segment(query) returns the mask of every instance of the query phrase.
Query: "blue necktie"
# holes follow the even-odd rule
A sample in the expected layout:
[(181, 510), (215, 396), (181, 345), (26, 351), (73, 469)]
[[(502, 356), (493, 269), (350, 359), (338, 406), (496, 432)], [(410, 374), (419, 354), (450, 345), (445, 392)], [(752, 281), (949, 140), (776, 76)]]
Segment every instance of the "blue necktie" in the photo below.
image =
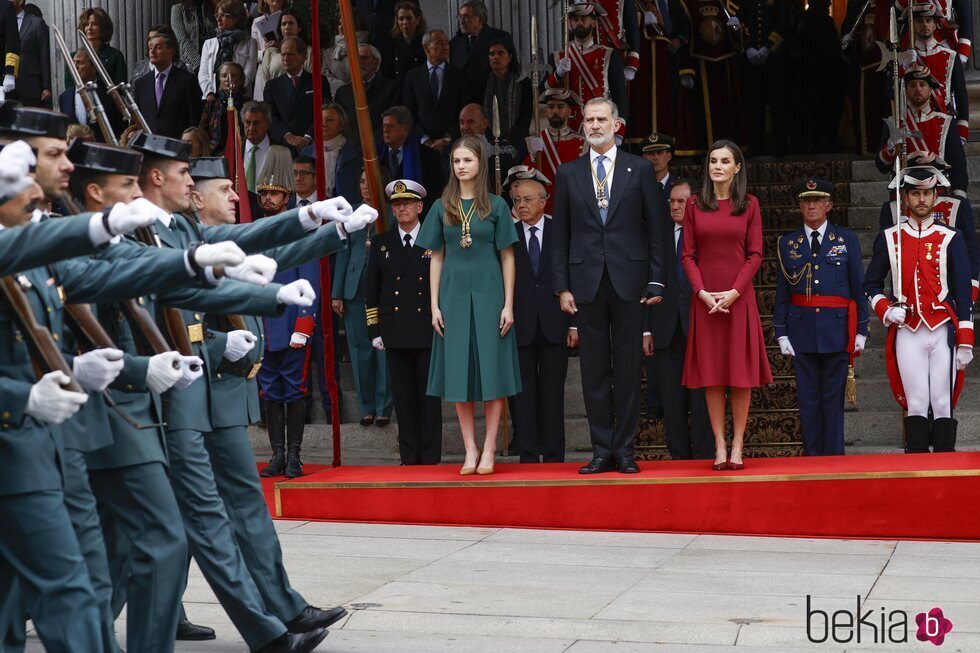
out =
[[(601, 184), (606, 178), (606, 172), (603, 163), (606, 157), (599, 155), (596, 160), (596, 177)], [(602, 223), (605, 224), (606, 222), (608, 212), (608, 208), (602, 208), (600, 205), (599, 212)], [(608, 203), (608, 196), (607, 189), (603, 186), (599, 185), (598, 197), (605, 198)]]
[(438, 67), (434, 66), (430, 70), (429, 87), (433, 100), (437, 102), (439, 98), (439, 93), (440, 89), (439, 86)]
[(676, 248), (676, 253), (677, 275), (678, 281), (682, 283), (686, 281), (686, 278), (682, 264), (683, 246), (683, 228), (678, 231), (678, 238)]
[(539, 242), (536, 235), (538, 228), (532, 225), (529, 229), (528, 252), (533, 271), (535, 276), (539, 276), (540, 270), (541, 251)]

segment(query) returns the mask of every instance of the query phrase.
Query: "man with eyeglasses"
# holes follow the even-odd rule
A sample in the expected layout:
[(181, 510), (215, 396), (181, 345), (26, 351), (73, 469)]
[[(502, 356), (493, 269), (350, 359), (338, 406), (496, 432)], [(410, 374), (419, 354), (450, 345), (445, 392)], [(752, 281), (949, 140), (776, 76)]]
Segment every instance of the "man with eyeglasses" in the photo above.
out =
[(514, 39), (508, 32), (488, 25), (488, 12), (483, 0), (473, 0), (462, 3), (457, 14), (459, 29), (450, 42), (450, 63), (463, 71), (470, 83), (471, 96), (469, 101), (482, 103), (484, 91), (490, 74), (489, 61), (489, 44), (494, 40), (500, 38), (512, 44)]
[(551, 218), (544, 213), (550, 182), (540, 171), (520, 164), (509, 169), (504, 188), (509, 192), (519, 223), (520, 244), (515, 245), (516, 272), (514, 309), (520, 371), (523, 391), (514, 397), (513, 417), (516, 442), (509, 449), (519, 451), (520, 463), (565, 462), (564, 396), (569, 350), (578, 346), (578, 334), (571, 316), (562, 312), (553, 283), (551, 249)]

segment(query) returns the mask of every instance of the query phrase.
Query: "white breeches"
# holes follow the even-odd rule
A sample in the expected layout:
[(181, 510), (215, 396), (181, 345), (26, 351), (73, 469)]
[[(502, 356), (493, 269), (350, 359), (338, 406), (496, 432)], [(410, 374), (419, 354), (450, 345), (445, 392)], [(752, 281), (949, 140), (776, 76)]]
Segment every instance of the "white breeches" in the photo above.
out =
[(949, 343), (949, 331), (952, 327), (948, 322), (931, 332), (923, 323), (916, 331), (906, 328), (898, 329), (895, 346), (897, 361), (907, 402), (909, 416), (927, 416), (931, 404), (934, 418), (951, 418), (953, 368), (952, 363), (952, 350)]

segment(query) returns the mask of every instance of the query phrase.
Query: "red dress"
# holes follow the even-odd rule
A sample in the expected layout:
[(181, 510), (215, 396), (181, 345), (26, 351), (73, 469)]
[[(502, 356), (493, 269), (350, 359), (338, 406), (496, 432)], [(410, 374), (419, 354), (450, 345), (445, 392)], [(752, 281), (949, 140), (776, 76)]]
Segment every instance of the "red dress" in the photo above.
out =
[[(767, 356), (762, 328), (752, 280), (761, 265), (763, 240), (761, 215), (757, 199), (749, 194), (747, 207), (741, 215), (732, 215), (729, 200), (719, 200), (716, 211), (701, 211), (694, 196), (690, 197), (685, 212), (683, 235), (683, 267), (692, 287), (691, 316), (682, 384), (689, 388), (724, 386), (747, 388), (773, 383)], [(713, 292), (722, 292), (734, 288), (741, 294), (726, 313), (709, 314), (709, 309), (696, 295), (703, 289)]]

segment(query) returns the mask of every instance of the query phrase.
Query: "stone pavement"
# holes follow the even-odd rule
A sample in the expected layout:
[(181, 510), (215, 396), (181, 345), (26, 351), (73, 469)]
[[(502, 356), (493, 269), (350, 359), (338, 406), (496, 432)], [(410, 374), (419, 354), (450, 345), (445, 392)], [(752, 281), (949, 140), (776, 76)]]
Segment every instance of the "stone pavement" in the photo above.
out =
[[(317, 652), (477, 652), (608, 653), (832, 650), (936, 651), (935, 645), (916, 641), (915, 615), (939, 607), (954, 626), (940, 651), (980, 651), (980, 544), (964, 543), (834, 540), (406, 526), (278, 521), (278, 527), (292, 584), (315, 606), (345, 605), (351, 615), (333, 628)], [(220, 653), (247, 650), (197, 569), (193, 566), (184, 602), (191, 621), (216, 627), (218, 642), (181, 643), (176, 650)], [(839, 640), (851, 635), (851, 643), (810, 644), (806, 632), (806, 596), (810, 594), (812, 610), (856, 612), (859, 595), (865, 620), (857, 646), (856, 615), (851, 629), (837, 629)], [(884, 615), (886, 630), (899, 621), (898, 609), (908, 615), (907, 643), (882, 645)], [(813, 638), (826, 635), (826, 618), (811, 618)], [(33, 635), (27, 651), (42, 651)], [(117, 623), (117, 632), (124, 638), (124, 614)]]

